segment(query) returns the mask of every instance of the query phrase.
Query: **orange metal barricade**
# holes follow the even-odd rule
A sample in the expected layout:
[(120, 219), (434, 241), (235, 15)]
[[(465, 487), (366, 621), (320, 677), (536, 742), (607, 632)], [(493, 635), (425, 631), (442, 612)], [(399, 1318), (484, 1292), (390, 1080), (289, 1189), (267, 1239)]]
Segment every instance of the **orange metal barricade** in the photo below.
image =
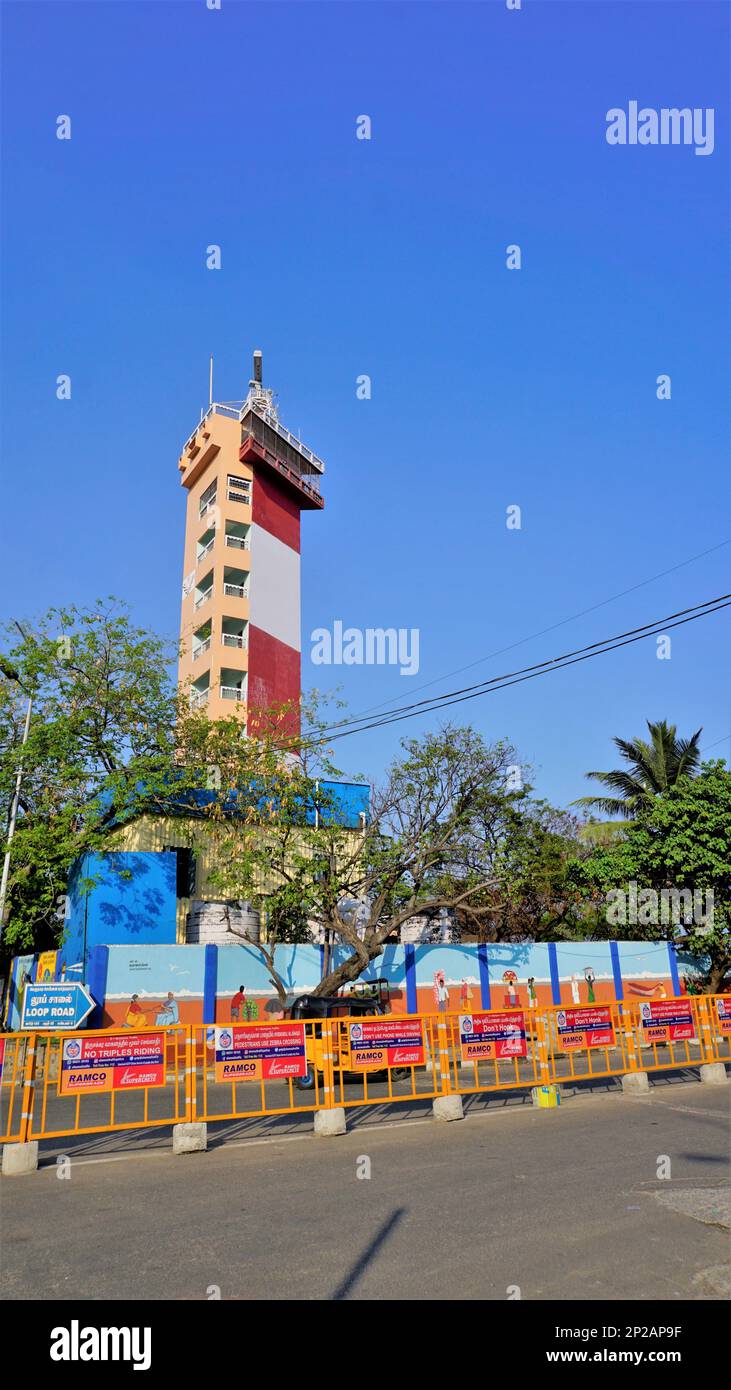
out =
[[(213, 1026), (194, 1026), (196, 1065), (194, 1119), (207, 1121), (298, 1113), (333, 1108), (433, 1098), (443, 1092), (448, 1064), (441, 1065), (435, 1018), (417, 1015), (368, 1016), (369, 1024), (381, 1018), (421, 1022), (425, 1060), (411, 1065), (381, 1066), (358, 1066), (352, 1057), (349, 1040), (349, 1026), (362, 1024), (363, 1017), (297, 1021), (304, 1034), (307, 1065), (306, 1087), (298, 1077), (266, 1077), (259, 1071), (250, 1079), (223, 1079), (215, 1055), (215, 1035)], [(253, 1037), (263, 1030), (293, 1027), (292, 1023), (274, 1024), (258, 1022), (245, 1025)], [(218, 1032), (226, 1031), (226, 1025), (217, 1025)]]
[[(587, 1080), (623, 1074), (635, 1068), (636, 1046), (631, 1020), (627, 1018), (621, 1003), (615, 1001), (605, 1004), (575, 1008), (552, 1006), (542, 1010), (543, 1020), (546, 1035), (549, 1081), (555, 1083)], [(582, 1015), (591, 1011), (607, 1016), (607, 1025), (596, 1034), (607, 1041), (593, 1041), (590, 1033), (580, 1027), (572, 1031), (567, 1028), (565, 1020), (575, 1013)]]
[(725, 1063), (731, 1061), (731, 994), (709, 996), (695, 996), (694, 1000), (708, 1061)]
[(0, 1089), (0, 1142), (23, 1141), (27, 1127), (24, 1078), (26, 1069), (26, 1059), (29, 1046), (33, 1046), (33, 1035), (26, 1033), (11, 1033), (2, 1035), (0, 1039), (3, 1049), (2, 1082)]
[[(333, 1044), (334, 1104), (346, 1108), (435, 1098), (448, 1090), (448, 1038), (441, 1016), (400, 1014), (333, 1019)], [(422, 1061), (406, 1062), (395, 1059), (392, 1063), (360, 1065), (353, 1053), (350, 1036), (351, 1026), (359, 1027), (364, 1023), (378, 1025), (380, 1021), (421, 1025)]]
[[(588, 1006), (596, 1015), (594, 1032), (581, 1030), (588, 1009), (552, 1006), (539, 1009), (476, 1011), (498, 1021), (507, 1045), (479, 1049), (463, 1031), (463, 1014), (381, 1015), (246, 1024), (240, 1037), (242, 1062), (225, 1066), (216, 1053), (216, 1039), (240, 1025), (178, 1025), (140, 1030), (11, 1033), (4, 1036), (4, 1065), (0, 1098), (0, 1140), (5, 1143), (175, 1124), (182, 1121), (211, 1121), (313, 1112), (329, 1108), (412, 1102), (454, 1093), (468, 1094), (583, 1081), (641, 1071), (657, 1071), (731, 1061), (731, 996), (682, 996), (678, 1001), (691, 1018), (664, 1038), (645, 1001), (635, 1000)], [(69, 1092), (67, 1044), (94, 1042), (93, 1055), (115, 1038), (153, 1041), (163, 1034), (162, 1061), (151, 1084), (135, 1084), (135, 1078), (103, 1077), (99, 1088)], [(383, 1023), (409, 1036), (407, 1048), (359, 1041), (364, 1026), (378, 1030)], [(238, 1057), (231, 1034), (224, 1057)], [(279, 1043), (292, 1044), (291, 1052), (277, 1050)]]
[[(186, 1119), (186, 1047), (188, 1031), (182, 1024), (163, 1027), (134, 1030), (115, 1029), (66, 1032), (39, 1032), (32, 1034), (25, 1066), (23, 1110), (27, 1112), (27, 1130), (22, 1137), (29, 1140), (172, 1124)], [(116, 1074), (106, 1078), (98, 1087), (70, 1094), (65, 1091), (62, 1050), (75, 1041), (82, 1043), (92, 1039), (102, 1046), (117, 1038), (137, 1044), (163, 1034), (161, 1080), (142, 1085), (119, 1083)], [(113, 1064), (100, 1062), (96, 1075), (101, 1078), (105, 1071), (113, 1072)]]
[(445, 1091), (462, 1094), (516, 1089), (544, 1084), (552, 1079), (548, 1065), (545, 1020), (543, 1014), (532, 1010), (502, 1009), (476, 1012), (497, 1015), (508, 1019), (524, 1033), (524, 1040), (518, 1039), (519, 1050), (504, 1056), (492, 1055), (473, 1060), (467, 1057), (461, 1041), (460, 1020), (464, 1015), (454, 1013), (445, 1015), (443, 1025), (447, 1041), (447, 1069)]
[[(626, 1001), (622, 1007), (634, 1042), (635, 1056), (627, 1070), (651, 1072), (679, 1068), (696, 1067), (710, 1060), (706, 1036), (705, 1015), (699, 996), (682, 996), (677, 1002), (690, 1005), (691, 1031), (689, 1036), (674, 1037), (672, 1028), (662, 1029), (649, 1027), (643, 1017), (644, 1001)], [(663, 1031), (668, 1035), (661, 1039), (652, 1036), (653, 1032)], [(673, 999), (663, 1000), (662, 1004), (673, 1004)]]
[[(308, 1083), (304, 1088), (296, 1084), (300, 1078), (290, 1076), (265, 1077), (260, 1066), (255, 1068), (251, 1077), (224, 1079), (220, 1076), (216, 1057), (215, 1040), (216, 1032), (226, 1032), (227, 1025), (193, 1025), (191, 1029), (191, 1053), (193, 1069), (191, 1091), (191, 1119), (208, 1121), (290, 1114), (321, 1109), (333, 1103), (329, 1096), (332, 1090), (331, 1071), (326, 1067), (317, 1068), (316, 1060), (326, 1061), (325, 1054), (328, 1050), (324, 1045), (330, 1025), (328, 1020), (300, 1020), (297, 1025), (304, 1031), (306, 1051), (311, 1072), (304, 1080)], [(232, 1029), (241, 1026), (254, 1033), (266, 1030), (291, 1029), (293, 1024), (256, 1021), (243, 1025), (231, 1024)]]

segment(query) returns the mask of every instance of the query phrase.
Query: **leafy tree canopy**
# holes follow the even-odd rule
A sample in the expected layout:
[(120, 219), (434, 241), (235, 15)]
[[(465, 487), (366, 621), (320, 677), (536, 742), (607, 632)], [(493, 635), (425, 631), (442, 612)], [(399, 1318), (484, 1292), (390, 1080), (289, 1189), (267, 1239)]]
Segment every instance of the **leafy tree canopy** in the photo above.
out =
[(627, 767), (610, 771), (591, 771), (586, 776), (597, 781), (616, 795), (581, 797), (575, 804), (611, 817), (631, 818), (654, 796), (666, 793), (680, 777), (692, 775), (698, 765), (700, 757), (698, 742), (702, 729), (697, 730), (689, 739), (678, 739), (676, 726), (662, 720), (655, 723), (648, 721), (649, 741), (637, 738), (629, 741), (615, 737), (613, 741), (627, 763)]
[[(703, 973), (706, 987), (712, 992), (720, 988), (731, 967), (731, 773), (722, 759), (703, 763), (697, 776), (682, 776), (662, 794), (648, 799), (616, 845), (597, 850), (570, 868), (570, 879), (582, 892), (598, 895), (602, 902), (606, 936), (638, 940), (667, 939), (682, 943), (688, 951), (706, 962)], [(622, 920), (620, 893), (625, 895), (629, 910), (631, 884), (644, 894), (635, 921)], [(661, 921), (663, 890), (668, 904), (665, 916), (671, 920), (673, 900), (667, 894), (687, 894), (680, 902), (681, 915), (692, 918), (687, 922)], [(650, 893), (659, 895), (656, 905)]]

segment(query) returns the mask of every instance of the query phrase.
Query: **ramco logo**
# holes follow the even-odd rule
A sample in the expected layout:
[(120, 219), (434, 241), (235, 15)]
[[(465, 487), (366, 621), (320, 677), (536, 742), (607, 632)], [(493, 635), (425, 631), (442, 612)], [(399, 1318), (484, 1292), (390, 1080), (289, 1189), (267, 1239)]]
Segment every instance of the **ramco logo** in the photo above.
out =
[(290, 1062), (273, 1060), (270, 1065), (269, 1073), (270, 1077), (278, 1076), (297, 1075), (300, 1073), (300, 1064), (297, 1060)]
[(151, 1328), (125, 1327), (120, 1328), (80, 1326), (79, 1321), (74, 1319), (68, 1327), (55, 1327), (51, 1333), (50, 1359), (57, 1361), (132, 1361), (134, 1370), (148, 1370), (151, 1365)]

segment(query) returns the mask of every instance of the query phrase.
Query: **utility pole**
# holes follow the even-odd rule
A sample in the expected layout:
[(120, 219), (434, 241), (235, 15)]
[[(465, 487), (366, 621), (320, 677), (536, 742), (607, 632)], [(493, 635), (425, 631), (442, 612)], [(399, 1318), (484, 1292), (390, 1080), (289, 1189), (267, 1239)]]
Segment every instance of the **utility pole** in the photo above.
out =
[[(10, 864), (11, 844), (14, 835), (17, 819), (23, 773), (22, 756), (16, 775), (14, 792), (11, 806), (7, 837), (7, 845), (0, 884), (0, 939), (3, 930)], [(27, 704), (23, 736), (20, 748), (24, 748), (28, 740), (32, 707), (32, 697), (29, 693)], [(10, 679), (14, 679), (21, 684), (17, 673), (12, 673), (11, 668), (6, 668), (5, 673)], [(26, 635), (20, 625), (16, 623), (25, 640)]]

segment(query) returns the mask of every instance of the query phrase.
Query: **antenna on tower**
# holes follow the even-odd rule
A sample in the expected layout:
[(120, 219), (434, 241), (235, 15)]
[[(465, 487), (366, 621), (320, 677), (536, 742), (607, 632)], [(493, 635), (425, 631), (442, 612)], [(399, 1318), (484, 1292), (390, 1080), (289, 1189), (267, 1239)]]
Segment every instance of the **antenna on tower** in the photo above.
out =
[(262, 351), (257, 349), (253, 354), (253, 378), (251, 384), (255, 384), (261, 386), (262, 382)]
[(213, 405), (213, 353), (210, 356), (209, 383), (209, 406)]

